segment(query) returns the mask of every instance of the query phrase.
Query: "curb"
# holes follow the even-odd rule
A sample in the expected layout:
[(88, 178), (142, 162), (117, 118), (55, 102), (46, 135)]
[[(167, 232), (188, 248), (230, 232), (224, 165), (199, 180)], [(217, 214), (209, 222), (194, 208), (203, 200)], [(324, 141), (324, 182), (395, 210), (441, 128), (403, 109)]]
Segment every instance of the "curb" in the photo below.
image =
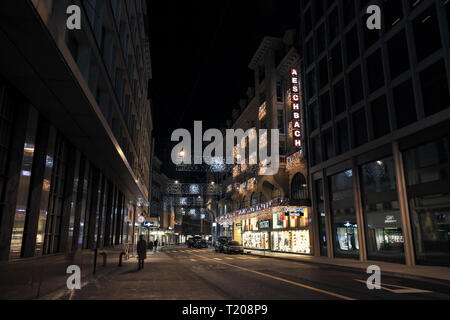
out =
[[(247, 252), (244, 254), (256, 256), (264, 258), (270, 258), (280, 260), (295, 262), (306, 263), (339, 269), (345, 271), (345, 270), (356, 271), (363, 271), (366, 269), (361, 267), (349, 266), (345, 266), (314, 261), (308, 260), (304, 260), (306, 261), (286, 257), (268, 256)], [(391, 271), (384, 271), (381, 273), (391, 276), (408, 279), (414, 280), (425, 281), (447, 286), (450, 286), (450, 280), (443, 279), (423, 276), (417, 275), (407, 274), (399, 272)]]

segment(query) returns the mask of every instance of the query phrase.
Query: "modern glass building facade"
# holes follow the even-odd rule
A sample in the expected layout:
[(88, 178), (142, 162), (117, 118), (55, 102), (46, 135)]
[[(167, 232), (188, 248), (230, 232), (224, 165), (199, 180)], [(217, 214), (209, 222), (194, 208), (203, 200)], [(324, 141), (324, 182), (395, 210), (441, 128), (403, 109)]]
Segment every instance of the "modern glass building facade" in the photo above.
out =
[[(398, 262), (410, 265), (421, 264), (450, 266), (449, 170), (450, 106), (449, 84), (450, 64), (450, 2), (441, 0), (409, 1), (405, 0), (371, 1), (334, 0), (301, 0), (301, 41), (303, 57), (302, 74), (306, 90), (306, 98), (310, 181), (312, 185), (315, 232), (319, 234), (314, 243), (315, 255)], [(382, 30), (369, 30), (366, 26), (368, 4), (378, 4), (382, 10)]]
[[(151, 75), (148, 35), (144, 22), (147, 10), (145, 1), (104, 0), (66, 1), (36, 1), (20, 0), (1, 2), (0, 41), (2, 45), (0, 72), (0, 261), (13, 260), (125, 244), (133, 244), (135, 240), (135, 220), (138, 215), (148, 214), (152, 119), (148, 97), (148, 81)], [(81, 30), (66, 29), (66, 8), (73, 3), (81, 7)]]

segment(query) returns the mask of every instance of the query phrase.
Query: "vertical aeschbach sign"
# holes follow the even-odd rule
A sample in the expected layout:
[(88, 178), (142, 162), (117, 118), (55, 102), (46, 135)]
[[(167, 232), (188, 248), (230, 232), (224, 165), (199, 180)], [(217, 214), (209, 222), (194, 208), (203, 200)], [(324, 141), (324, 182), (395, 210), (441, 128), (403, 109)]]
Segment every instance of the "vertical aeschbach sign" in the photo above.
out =
[(302, 128), (301, 121), (300, 98), (300, 84), (299, 77), (297, 69), (291, 68), (291, 99), (292, 103), (293, 121), (292, 125), (293, 131), (293, 138), (294, 146), (302, 150)]

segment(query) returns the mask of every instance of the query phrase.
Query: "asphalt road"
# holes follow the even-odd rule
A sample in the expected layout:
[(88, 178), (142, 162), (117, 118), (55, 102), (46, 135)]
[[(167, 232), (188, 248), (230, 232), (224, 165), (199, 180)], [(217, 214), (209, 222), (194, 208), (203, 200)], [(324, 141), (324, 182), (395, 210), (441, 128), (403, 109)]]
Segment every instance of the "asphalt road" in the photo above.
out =
[(247, 255), (228, 255), (215, 252), (211, 249), (189, 249), (185, 247), (177, 247), (154, 253), (149, 253), (143, 270), (137, 271), (137, 261), (133, 258), (125, 262), (123, 267), (110, 267), (109, 271), (89, 282), (80, 289), (63, 295), (62, 299), (84, 300), (107, 299), (119, 300), (136, 299), (161, 300), (308, 300), (324, 300), (385, 299), (390, 300), (403, 299), (450, 299), (450, 286), (438, 281), (414, 280), (381, 275), (382, 290), (369, 290), (366, 285), (368, 275), (364, 272), (313, 264)]

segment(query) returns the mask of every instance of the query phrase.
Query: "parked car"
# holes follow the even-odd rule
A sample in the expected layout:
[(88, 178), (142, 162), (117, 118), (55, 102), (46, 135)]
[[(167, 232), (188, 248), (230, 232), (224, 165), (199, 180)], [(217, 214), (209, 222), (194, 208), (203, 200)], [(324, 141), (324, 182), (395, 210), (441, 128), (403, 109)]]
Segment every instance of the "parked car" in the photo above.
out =
[(215, 251), (218, 252), (223, 252), (224, 246), (225, 244), (231, 240), (231, 238), (230, 237), (222, 236), (218, 238), (217, 239), (215, 243)]
[(224, 252), (227, 253), (236, 253), (243, 254), (244, 252), (243, 246), (237, 241), (228, 241), (224, 246)]
[(208, 246), (208, 242), (207, 244), (206, 240), (202, 239), (196, 239), (198, 240), (194, 240), (194, 247), (199, 249), (203, 248), (207, 248)]

